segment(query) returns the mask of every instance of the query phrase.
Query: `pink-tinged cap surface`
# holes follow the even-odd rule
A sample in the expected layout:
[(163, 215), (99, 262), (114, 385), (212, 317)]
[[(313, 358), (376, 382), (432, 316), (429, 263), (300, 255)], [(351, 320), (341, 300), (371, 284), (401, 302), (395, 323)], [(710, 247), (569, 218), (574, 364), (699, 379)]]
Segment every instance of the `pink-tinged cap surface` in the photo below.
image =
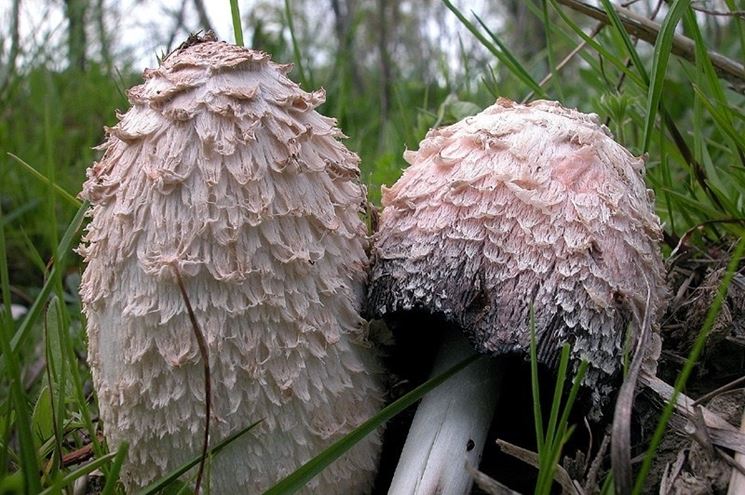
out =
[(424, 310), (462, 328), (480, 352), (498, 354), (516, 352), (528, 356), (530, 341), (530, 307), (534, 306), (539, 360), (552, 366), (564, 342), (572, 344), (572, 357), (587, 359), (591, 366), (585, 381), (600, 402), (611, 392), (604, 377), (618, 373), (629, 322), (641, 322), (646, 307), (654, 320), (663, 310), (666, 291), (663, 265), (658, 244), (662, 236), (659, 218), (654, 214), (653, 195), (643, 182), (644, 163), (612, 139), (595, 115), (587, 115), (544, 100), (524, 106), (501, 98), (496, 104), (451, 126), (430, 131), (417, 150), (403, 155), (411, 165), (390, 189), (383, 189), (383, 215), (374, 242), (374, 259), (368, 305), (369, 311), (377, 317), (395, 318), (399, 312)]

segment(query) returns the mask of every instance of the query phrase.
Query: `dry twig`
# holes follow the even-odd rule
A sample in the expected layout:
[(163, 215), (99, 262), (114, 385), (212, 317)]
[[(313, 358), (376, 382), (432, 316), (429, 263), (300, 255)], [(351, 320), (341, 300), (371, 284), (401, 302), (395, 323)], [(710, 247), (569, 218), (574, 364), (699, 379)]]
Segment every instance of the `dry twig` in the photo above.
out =
[[(623, 7), (615, 6), (615, 9), (627, 31), (631, 34), (649, 43), (654, 44), (661, 29), (660, 24)], [(745, 66), (742, 64), (714, 51), (708, 51), (712, 64), (717, 72), (732, 83), (737, 90), (741, 92), (745, 91)], [(578, 12), (607, 24), (609, 23), (608, 15), (601, 9), (578, 0), (556, 0), (560, 3)], [(672, 53), (689, 61), (695, 61), (695, 42), (690, 38), (676, 34), (673, 38)]]
[(502, 484), (501, 483), (475, 468), (468, 462), (466, 464), (466, 471), (471, 474), (475, 483), (481, 490), (490, 495), (520, 495), (519, 493)]
[[(713, 445), (733, 450), (740, 453), (745, 454), (745, 434), (740, 431), (716, 413), (702, 406), (701, 413), (708, 437)], [(669, 426), (673, 430), (686, 435), (693, 435), (695, 426), (691, 421), (694, 409), (694, 400), (680, 392)], [(644, 385), (647, 392), (653, 394), (652, 401), (656, 407), (663, 407), (673, 396), (673, 387), (658, 378), (642, 372), (639, 382)]]
[(676, 460), (672, 466), (668, 463), (662, 476), (660, 483), (659, 494), (662, 495), (667, 495), (668, 493), (672, 493), (675, 480), (679, 477), (686, 458), (685, 449), (678, 452)]
[(631, 445), (630, 436), (632, 411), (636, 388), (640, 375), (643, 371), (643, 367), (649, 345), (652, 338), (650, 307), (651, 301), (651, 290), (648, 285), (647, 299), (641, 323), (641, 327), (633, 357), (629, 370), (619, 392), (614, 413), (611, 438), (611, 465), (617, 493), (630, 493), (633, 485), (631, 462)]
[(195, 337), (199, 348), (203, 364), (205, 386), (205, 425), (202, 450), (202, 454), (195, 483), (195, 495), (199, 494), (201, 484), (208, 451), (209, 441), (209, 432), (211, 409), (211, 376), (209, 358), (209, 352), (204, 335), (199, 325), (195, 315), (178, 267), (173, 267), (177, 284), (186, 307), (193, 331)]
[(745, 10), (732, 10), (727, 12), (710, 9), (696, 4), (697, 3), (692, 3), (691, 8), (699, 12), (709, 15), (725, 17), (737, 17), (745, 19)]
[[(540, 468), (539, 454), (499, 439), (496, 442), (498, 446), (503, 452), (524, 462), (536, 468)], [(566, 494), (580, 495), (580, 492), (567, 472), (560, 464), (557, 464), (554, 474), (554, 479), (562, 488), (562, 492)]]
[(707, 402), (720, 394), (730, 390), (734, 388), (744, 382), (745, 382), (745, 376), (736, 379), (719, 387), (716, 389), (700, 397), (693, 402), (693, 405), (703, 404), (703, 403)]

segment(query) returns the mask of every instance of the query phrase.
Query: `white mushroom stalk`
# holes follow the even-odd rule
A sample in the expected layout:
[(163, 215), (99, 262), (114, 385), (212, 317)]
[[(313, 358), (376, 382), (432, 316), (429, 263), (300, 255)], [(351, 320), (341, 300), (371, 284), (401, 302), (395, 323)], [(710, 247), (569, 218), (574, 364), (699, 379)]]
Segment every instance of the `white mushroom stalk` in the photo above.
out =
[[(332, 121), (313, 110), (324, 101), (324, 92), (306, 93), (285, 76), (290, 67), (273, 64), (265, 53), (205, 40), (172, 53), (159, 68), (145, 71), (145, 83), (128, 91), (131, 108), (108, 133), (104, 157), (89, 169), (82, 196), (91, 202), (91, 222), (80, 250), (87, 264), (80, 289), (88, 321), (89, 357), (106, 435), (111, 449), (127, 440), (130, 451), (120, 476), (131, 493), (199, 454), (205, 425), (203, 365), (175, 276), (180, 274), (206, 341), (211, 367), (212, 398), (211, 445), (260, 419), (262, 424), (218, 454), (208, 469), (212, 494), (261, 493), (375, 413), (383, 402), (377, 366), (366, 336), (366, 322), (359, 316), (366, 276), (366, 231), (358, 213), (366, 196), (359, 182), (358, 158), (337, 140), (343, 136)], [(372, 434), (311, 481), (302, 493), (347, 494), (367, 493), (371, 490), (379, 455), (379, 438)]]
[[(534, 307), (538, 361), (554, 368), (563, 343), (571, 343), (574, 367), (583, 358), (590, 363), (583, 383), (591, 393), (596, 416), (615, 389), (630, 320), (640, 322), (646, 308), (653, 322), (664, 308), (666, 291), (659, 245), (661, 229), (653, 208), (652, 195), (643, 183), (643, 162), (616, 143), (594, 115), (582, 114), (546, 100), (523, 106), (502, 98), (481, 113), (446, 128), (430, 131), (418, 150), (404, 154), (410, 165), (398, 182), (383, 194), (384, 211), (375, 241), (374, 260), (368, 306), (372, 314), (392, 322), (408, 311), (424, 312), (441, 319), (454, 331), (462, 331), (475, 351), (491, 355), (516, 354), (528, 358), (530, 343), (530, 310)], [(389, 494), (435, 494), (443, 486), (459, 486), (448, 494), (469, 493), (472, 478), (465, 469), (466, 445), (475, 440), (471, 427), (442, 426), (432, 413), (471, 396), (463, 415), (453, 415), (453, 421), (470, 422), (469, 409), (484, 417), (479, 422), (484, 439), (491, 420), (485, 412), (497, 395), (496, 382), (480, 379), (480, 393), (465, 392), (473, 378), (463, 373), (449, 386), (453, 393), (462, 392), (462, 397), (434, 392), (442, 400), (436, 404), (427, 396), (417, 413), (393, 481)], [(424, 435), (418, 425), (428, 425), (437, 431), (461, 431), (460, 438), (443, 443), (444, 453), (431, 442), (428, 447), (412, 449)], [(435, 476), (420, 467), (445, 455), (450, 459)]]
[[(424, 397), (418, 407), (399, 460), (399, 467), (394, 474), (389, 490), (389, 494), (462, 494), (470, 492), (472, 481), (465, 466), (477, 467), (480, 461), (490, 423), (493, 418), (498, 399), (497, 394), (502, 372), (493, 358), (479, 360), (455, 375)], [(444, 338), (432, 371), (434, 377), (475, 354), (473, 348), (465, 337), (456, 332), (449, 332)]]

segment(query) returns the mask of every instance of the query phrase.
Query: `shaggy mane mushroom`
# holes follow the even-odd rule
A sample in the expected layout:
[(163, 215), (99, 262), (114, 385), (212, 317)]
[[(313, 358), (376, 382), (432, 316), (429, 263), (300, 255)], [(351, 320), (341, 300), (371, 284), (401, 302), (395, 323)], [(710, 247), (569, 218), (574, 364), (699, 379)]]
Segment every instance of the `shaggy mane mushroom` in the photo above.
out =
[[(358, 158), (337, 140), (343, 136), (333, 121), (313, 110), (325, 100), (323, 90), (307, 94), (285, 76), (290, 66), (276, 65), (265, 53), (209, 40), (184, 45), (155, 69), (144, 71), (145, 83), (128, 91), (131, 107), (109, 131), (103, 158), (89, 169), (82, 196), (91, 202), (90, 221), (81, 251), (87, 263), (80, 291), (88, 321), (89, 357), (108, 444), (114, 450), (122, 441), (130, 444), (121, 477), (129, 491), (140, 488), (200, 453), (205, 422), (202, 362), (175, 276), (181, 277), (207, 344), (211, 365), (212, 398), (211, 445), (260, 419), (262, 424), (221, 452), (210, 465), (211, 493), (261, 493), (376, 412), (383, 398), (360, 310), (367, 265), (365, 228), (358, 214), (366, 195), (359, 181)], [(372, 434), (310, 482), (303, 493), (346, 494), (369, 492), (378, 461), (379, 439)]]
[[(452, 126), (430, 131), (417, 150), (403, 155), (411, 165), (395, 185), (383, 192), (383, 214), (374, 242), (373, 267), (367, 307), (374, 316), (384, 318), (401, 336), (422, 320), (410, 315), (424, 315), (447, 326), (434, 373), (476, 352), (494, 356), (513, 354), (527, 358), (531, 341), (530, 314), (534, 308), (538, 361), (550, 369), (555, 366), (562, 344), (569, 342), (574, 366), (583, 358), (590, 363), (584, 381), (597, 415), (616, 388), (630, 321), (637, 330), (647, 310), (653, 321), (662, 312), (666, 290), (659, 246), (662, 231), (653, 209), (652, 198), (642, 179), (644, 164), (612, 139), (608, 130), (594, 117), (543, 100), (523, 106), (501, 98), (495, 105)], [(447, 493), (453, 495), (469, 493), (472, 481), (464, 464), (477, 466), (497, 400), (500, 360), (493, 358), (479, 361), (424, 398), (414, 418), (389, 493), (395, 495)], [(425, 336), (430, 326), (418, 333)]]

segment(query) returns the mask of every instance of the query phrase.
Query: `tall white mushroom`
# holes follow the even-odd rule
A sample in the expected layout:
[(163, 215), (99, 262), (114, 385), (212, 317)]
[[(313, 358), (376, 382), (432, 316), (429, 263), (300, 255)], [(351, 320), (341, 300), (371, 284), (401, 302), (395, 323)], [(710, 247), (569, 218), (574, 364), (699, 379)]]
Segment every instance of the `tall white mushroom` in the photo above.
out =
[[(121, 475), (129, 491), (143, 486), (200, 453), (205, 423), (203, 365), (175, 276), (179, 272), (206, 340), (212, 367), (211, 444), (260, 419), (264, 423), (215, 457), (210, 469), (212, 494), (259, 493), (300, 466), (319, 451), (375, 413), (383, 401), (376, 365), (366, 338), (366, 324), (359, 314), (367, 265), (365, 228), (358, 215), (366, 195), (359, 181), (358, 158), (337, 140), (342, 136), (334, 121), (313, 110), (325, 100), (323, 90), (307, 94), (285, 76), (289, 67), (272, 63), (266, 53), (208, 40), (175, 51), (157, 69), (144, 71), (145, 83), (128, 91), (131, 108), (108, 133), (104, 157), (89, 169), (82, 196), (91, 202), (91, 220), (81, 250), (87, 264), (80, 289), (88, 322), (90, 363), (109, 446), (129, 441), (129, 455)], [(378, 459), (379, 439), (373, 434), (310, 482), (304, 493), (346, 494), (367, 493), (371, 488)]]
[[(544, 100), (523, 106), (501, 98), (494, 106), (451, 126), (431, 131), (416, 150), (403, 156), (411, 165), (391, 190), (384, 190), (382, 218), (375, 242), (368, 310), (392, 323), (422, 313), (442, 320), (452, 329), (441, 349), (435, 372), (474, 353), (528, 355), (530, 344), (530, 310), (534, 307), (538, 361), (552, 368), (563, 343), (571, 343), (574, 362), (586, 359), (590, 366), (584, 381), (598, 410), (614, 390), (613, 379), (619, 376), (629, 322), (641, 323), (646, 310), (653, 321), (663, 310), (666, 291), (658, 242), (662, 232), (643, 178), (643, 162), (616, 143), (596, 118)], [(497, 399), (498, 365), (487, 359), (457, 375), (423, 400), (416, 414), (389, 493), (393, 495), (466, 494), (472, 480), (465, 468), (466, 461), (477, 466)], [(404, 324), (399, 332), (413, 331)]]

